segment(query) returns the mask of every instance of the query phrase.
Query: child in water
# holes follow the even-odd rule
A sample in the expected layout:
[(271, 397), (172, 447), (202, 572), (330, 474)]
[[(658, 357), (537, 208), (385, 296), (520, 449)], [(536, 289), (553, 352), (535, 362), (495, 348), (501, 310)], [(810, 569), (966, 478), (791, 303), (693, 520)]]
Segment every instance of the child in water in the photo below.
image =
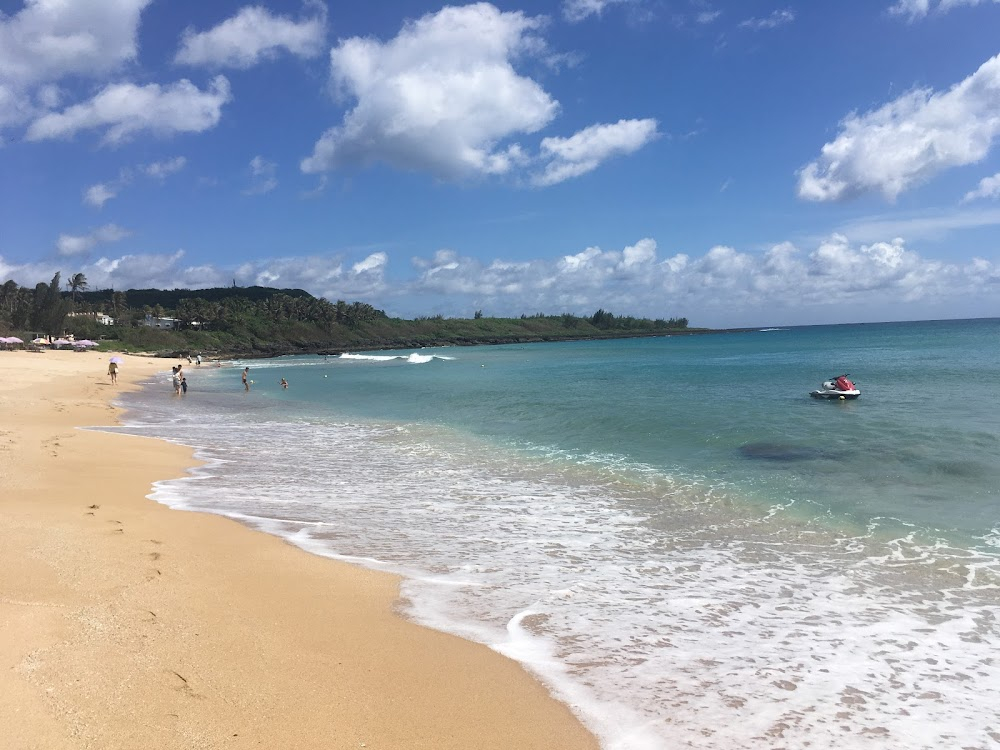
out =
[(187, 380), (186, 382), (186, 377), (182, 376), (181, 381), (181, 388), (182, 394), (186, 394), (188, 387)]

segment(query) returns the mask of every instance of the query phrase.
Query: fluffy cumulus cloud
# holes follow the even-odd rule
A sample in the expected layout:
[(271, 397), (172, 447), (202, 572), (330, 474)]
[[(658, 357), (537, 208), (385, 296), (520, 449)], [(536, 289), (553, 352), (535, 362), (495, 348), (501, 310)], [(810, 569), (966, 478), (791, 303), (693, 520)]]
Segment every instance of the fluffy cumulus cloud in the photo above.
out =
[(395, 38), (386, 44), (371, 38), (353, 38), (342, 41), (331, 52), (331, 79), (339, 94), (358, 101), (341, 124), (325, 132), (301, 166), (307, 174), (380, 161), (405, 169), (425, 170), (447, 179), (508, 172), (523, 157), (517, 143), (501, 147), (499, 142), (518, 134), (535, 132), (551, 122), (559, 106), (537, 83), (516, 73), (511, 61), (520, 55), (540, 52), (545, 45), (534, 33), (543, 22), (519, 12), (502, 12), (486, 2), (462, 7), (450, 7), (407, 24)]
[(534, 177), (534, 183), (542, 186), (554, 184), (589, 172), (597, 168), (601, 163), (614, 156), (633, 153), (652, 141), (657, 135), (657, 121), (653, 119), (621, 120), (617, 123), (590, 126), (567, 138), (551, 137), (543, 139), (541, 143), (541, 155), (546, 164), (542, 171)]
[(107, 256), (68, 268), (57, 262), (12, 265), (0, 257), (0, 276), (29, 286), (51, 277), (55, 271), (85, 273), (92, 288), (200, 288), (231, 284), (301, 288), (328, 299), (362, 300), (407, 318), (432, 311), (467, 317), (476, 308), (497, 316), (539, 312), (590, 315), (600, 307), (615, 313), (654, 317), (687, 317), (694, 325), (717, 326), (864, 320), (893, 310), (891, 317), (924, 317), (938, 310), (963, 310), (967, 304), (969, 313), (1000, 313), (1000, 265), (980, 257), (959, 264), (924, 258), (899, 239), (858, 244), (837, 233), (806, 249), (784, 242), (761, 252), (748, 253), (729, 246), (714, 246), (698, 258), (681, 252), (662, 256), (655, 241), (648, 237), (619, 250), (591, 247), (557, 258), (511, 262), (500, 259), (484, 262), (449, 249), (412, 259), (413, 276), (388, 283), (389, 256), (381, 251), (350, 261), (340, 255), (262, 259), (231, 268), (188, 263), (184, 252)]
[(414, 259), (420, 276), (405, 290), (427, 308), (429, 299), (447, 300), (458, 309), (439, 307), (444, 312), (460, 313), (469, 309), (484, 309), (495, 316), (537, 311), (588, 314), (599, 308), (651, 317), (685, 316), (704, 325), (742, 325), (748, 320), (821, 322), (825, 313), (843, 321), (845, 309), (875, 311), (888, 304), (913, 307), (914, 313), (961, 299), (991, 300), (1000, 283), (1000, 267), (981, 258), (964, 265), (928, 260), (907, 249), (901, 239), (854, 246), (843, 236), (833, 235), (811, 251), (803, 251), (786, 242), (761, 253), (746, 253), (727, 246), (715, 246), (697, 259), (681, 252), (660, 260), (655, 241), (646, 238), (620, 251), (592, 247), (554, 261), (502, 262), (485, 264), (452, 251), (441, 251), (428, 259)]
[(380, 161), (401, 169), (425, 171), (447, 181), (508, 174), (520, 182), (544, 186), (589, 172), (611, 157), (634, 152), (655, 138), (657, 123), (651, 118), (590, 126), (569, 137), (543, 138), (537, 155), (512, 139), (535, 133), (554, 121), (560, 106), (535, 81), (516, 72), (513, 62), (526, 57), (550, 59), (544, 40), (538, 35), (545, 21), (516, 12), (502, 12), (488, 2), (461, 7), (448, 7), (407, 24), (395, 38), (385, 44), (371, 38), (343, 40), (331, 53), (332, 85), (339, 95), (357, 102), (339, 125), (326, 131), (300, 166), (305, 173), (318, 173)]
[(944, 13), (961, 6), (974, 6), (984, 3), (1000, 3), (1000, 0), (938, 0), (934, 2), (930, 0), (898, 0), (895, 4), (890, 7), (889, 12), (893, 15), (903, 16), (910, 20), (920, 19), (928, 15), (933, 9), (940, 13)]
[(250, 6), (208, 31), (200, 32), (190, 29), (185, 31), (174, 62), (181, 64), (239, 68), (246, 69), (283, 51), (302, 57), (314, 57), (322, 52), (327, 22), (325, 5), (313, 1), (314, 15), (298, 21), (285, 16), (275, 16), (262, 6)]
[(563, 5), (563, 15), (566, 20), (572, 23), (580, 22), (592, 16), (600, 16), (607, 7), (630, 2), (634, 2), (634, 0), (564, 0)]
[(783, 242), (762, 253), (746, 253), (727, 246), (715, 246), (697, 259), (681, 252), (660, 260), (655, 241), (646, 238), (620, 251), (592, 247), (556, 260), (485, 264), (452, 251), (440, 251), (431, 258), (413, 260), (420, 276), (405, 291), (420, 297), (426, 310), (428, 297), (451, 300), (458, 310), (483, 309), (498, 315), (537, 311), (588, 314), (599, 308), (651, 317), (685, 316), (704, 325), (741, 325), (747, 320), (821, 322), (824, 312), (838, 310), (842, 321), (845, 309), (874, 311), (889, 304), (920, 311), (964, 299), (989, 300), (995, 296), (1000, 284), (1000, 266), (980, 258), (961, 265), (926, 259), (907, 249), (901, 239), (854, 246), (842, 235), (833, 235), (808, 252)]
[(141, 13), (153, 0), (80, 0), (74, 3), (63, 0), (26, 0), (23, 8), (13, 16), (0, 15), (0, 127), (23, 123), (38, 113), (52, 107), (60, 92), (52, 84), (67, 76), (101, 76), (115, 71), (135, 59), (137, 52), (137, 37)]
[(57, 240), (56, 247), (59, 256), (64, 257), (83, 255), (89, 253), (96, 245), (116, 242), (129, 236), (131, 232), (114, 224), (107, 224), (96, 229), (85, 235), (75, 235), (61, 234)]
[(13, 264), (0, 257), (0, 278), (13, 279), (23, 285), (33, 286), (41, 280), (48, 281), (57, 270), (65, 275), (83, 271), (92, 289), (127, 289), (131, 288), (192, 289), (227, 286), (235, 282), (242, 286), (265, 285), (286, 288), (300, 288), (332, 300), (341, 299), (373, 301), (385, 294), (384, 274), (386, 259), (383, 253), (376, 253), (351, 265), (345, 265), (341, 257), (305, 256), (261, 260), (243, 264), (235, 268), (224, 268), (211, 264), (191, 263), (183, 249), (168, 253), (131, 253), (116, 257), (104, 256), (82, 264), (77, 257), (69, 267), (62, 261)]
[(139, 132), (147, 131), (157, 135), (169, 135), (180, 132), (201, 132), (212, 128), (219, 122), (222, 106), (231, 99), (229, 81), (222, 75), (215, 77), (207, 89), (202, 90), (185, 79), (171, 85), (148, 84), (143, 86), (127, 83), (108, 85), (87, 102), (74, 105), (59, 113), (53, 112), (38, 118), (29, 127), (26, 136), (30, 141), (73, 137), (79, 131), (97, 129), (104, 130), (103, 143), (116, 144), (127, 140)]
[(987, 61), (974, 73), (947, 91), (936, 93), (928, 89), (912, 90), (881, 108), (861, 115), (851, 114), (841, 124), (841, 131), (835, 140), (824, 145), (819, 158), (801, 169), (798, 176), (798, 195), (806, 200), (827, 201), (848, 199), (867, 192), (878, 191), (891, 201), (903, 192), (923, 183), (944, 169), (979, 162), (987, 155), (1000, 130), (1000, 55)]

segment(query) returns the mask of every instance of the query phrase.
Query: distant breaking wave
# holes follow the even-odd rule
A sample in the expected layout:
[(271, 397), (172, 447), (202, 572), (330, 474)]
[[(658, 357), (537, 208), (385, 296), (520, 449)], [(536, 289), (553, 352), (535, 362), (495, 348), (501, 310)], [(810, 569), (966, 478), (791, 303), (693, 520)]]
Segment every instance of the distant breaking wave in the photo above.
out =
[(384, 362), (396, 360), (402, 360), (412, 364), (424, 364), (436, 359), (441, 360), (454, 360), (454, 357), (435, 355), (424, 355), (416, 353), (412, 353), (408, 355), (371, 355), (347, 353), (342, 353), (338, 358), (343, 359), (363, 361)]
[(758, 329), (760, 333), (761, 332), (782, 331), (788, 330), (784, 328), (761, 328), (763, 329)]

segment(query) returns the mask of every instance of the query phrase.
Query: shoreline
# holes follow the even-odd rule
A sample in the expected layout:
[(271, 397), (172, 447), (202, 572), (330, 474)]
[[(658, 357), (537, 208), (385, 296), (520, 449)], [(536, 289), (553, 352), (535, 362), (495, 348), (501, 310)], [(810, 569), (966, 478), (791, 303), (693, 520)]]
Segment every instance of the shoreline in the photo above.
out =
[[(419, 626), (395, 614), (399, 578), (317, 556), (222, 516), (174, 510), (148, 499), (154, 481), (180, 477), (196, 462), (191, 449), (163, 441), (76, 427), (107, 425), (117, 420), (104, 352), (2, 352), (0, 370), (10, 385), (0, 398), (6, 417), (0, 440), (0, 624), (6, 636), (0, 646), (0, 724), (10, 728), (10, 748), (146, 747), (447, 748), (599, 748), (595, 738), (519, 664), (481, 645)], [(118, 392), (165, 368), (162, 359), (125, 355)]]

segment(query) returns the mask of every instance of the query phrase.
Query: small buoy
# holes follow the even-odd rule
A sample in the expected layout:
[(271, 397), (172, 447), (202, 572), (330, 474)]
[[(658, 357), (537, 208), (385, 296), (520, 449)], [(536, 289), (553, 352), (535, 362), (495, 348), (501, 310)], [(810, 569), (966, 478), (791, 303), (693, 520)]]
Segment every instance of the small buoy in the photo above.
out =
[(325, 378), (326, 378), (329, 376), (325, 374), (324, 377)]
[(251, 383), (249, 384), (254, 384), (255, 381), (253, 380), (248, 381)]
[(839, 395), (839, 400), (843, 401), (845, 398), (842, 394), (840, 397)]
[(485, 367), (485, 364), (481, 364), (481, 367)]

